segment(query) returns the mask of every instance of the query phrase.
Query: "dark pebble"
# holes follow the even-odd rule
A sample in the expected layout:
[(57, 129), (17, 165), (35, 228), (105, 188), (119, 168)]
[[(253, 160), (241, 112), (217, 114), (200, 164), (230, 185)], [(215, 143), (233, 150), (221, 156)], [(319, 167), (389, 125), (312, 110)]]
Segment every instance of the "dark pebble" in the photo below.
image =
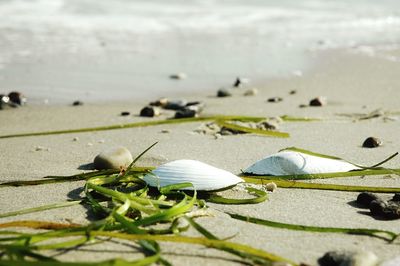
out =
[(297, 93), (297, 91), (296, 90), (292, 90), (288, 93), (291, 95), (293, 95)]
[(176, 101), (168, 101), (163, 107), (164, 109), (173, 110), (181, 110), (185, 109), (186, 105), (187, 105), (187, 101), (185, 100), (178, 100)]
[(382, 141), (380, 139), (373, 137), (369, 137), (363, 142), (362, 147), (369, 148), (373, 148), (378, 147), (382, 145)]
[(266, 101), (270, 102), (274, 102), (274, 103), (283, 101), (283, 99), (279, 97), (273, 97), (271, 98), (270, 98)]
[(233, 85), (233, 87), (237, 87), (236, 88), (241, 86), (243, 82), (241, 80), (239, 77), (237, 77)]
[(79, 101), (75, 101), (71, 104), (74, 106), (82, 106), (83, 104), (83, 102)]
[(157, 107), (149, 106), (147, 106), (143, 108), (140, 112), (140, 116), (145, 117), (151, 117), (158, 116), (160, 113)]
[(395, 193), (395, 194), (392, 199), (391, 201), (393, 201), (400, 202), (400, 193)]
[(385, 215), (384, 210), (387, 208), (388, 204), (387, 202), (381, 199), (379, 199), (371, 201), (370, 206), (369, 204), (370, 211), (373, 216), (377, 216), (384, 217)]
[(309, 106), (325, 106), (327, 103), (326, 99), (322, 97), (319, 97), (315, 98), (311, 100), (310, 99)]
[(123, 113), (122, 111), (120, 115), (123, 116), (129, 116), (130, 114), (131, 113), (127, 111), (123, 111)]
[(380, 199), (378, 196), (370, 192), (363, 192), (359, 194), (357, 198), (357, 204), (365, 208), (369, 208), (372, 201)]
[(218, 90), (217, 93), (217, 97), (227, 97), (232, 96), (231, 92), (229, 90), (222, 88)]
[(183, 118), (190, 118), (195, 117), (197, 116), (197, 112), (195, 110), (187, 109), (183, 109), (185, 110), (180, 110), (176, 111), (175, 116), (174, 118), (178, 119)]
[(12, 103), (20, 105), (24, 105), (26, 102), (26, 98), (19, 92), (13, 91), (8, 94), (9, 99)]
[(300, 103), (299, 108), (305, 108), (309, 106), (305, 104), (301, 104)]

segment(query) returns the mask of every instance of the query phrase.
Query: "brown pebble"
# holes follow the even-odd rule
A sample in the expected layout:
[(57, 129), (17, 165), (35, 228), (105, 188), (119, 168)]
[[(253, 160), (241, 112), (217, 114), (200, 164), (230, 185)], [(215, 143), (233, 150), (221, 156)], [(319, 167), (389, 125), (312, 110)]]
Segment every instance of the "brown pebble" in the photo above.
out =
[(291, 95), (293, 95), (297, 93), (297, 91), (296, 90), (292, 90), (288, 93)]
[(218, 90), (217, 93), (217, 97), (227, 97), (232, 96), (231, 92), (229, 90), (222, 88)]
[(280, 97), (273, 97), (271, 98), (270, 98), (266, 101), (270, 102), (274, 102), (274, 103), (283, 101), (284, 100)]
[(363, 142), (362, 147), (369, 148), (374, 148), (382, 145), (382, 141), (379, 139), (375, 137), (369, 137)]
[(265, 187), (267, 191), (273, 192), (277, 189), (277, 185), (273, 182), (269, 182), (271, 183), (267, 183)]
[(318, 106), (316, 107), (325, 106), (327, 103), (327, 101), (325, 97), (319, 97), (315, 98), (311, 100), (310, 99), (309, 106)]
[(300, 103), (299, 108), (305, 108), (309, 106), (305, 104), (301, 104)]
[(152, 117), (159, 116), (160, 114), (159, 108), (152, 106), (147, 106), (143, 108), (140, 112), (140, 116), (145, 117)]
[(129, 116), (130, 114), (131, 113), (127, 111), (123, 111), (123, 113), (122, 111), (120, 115), (123, 116)]

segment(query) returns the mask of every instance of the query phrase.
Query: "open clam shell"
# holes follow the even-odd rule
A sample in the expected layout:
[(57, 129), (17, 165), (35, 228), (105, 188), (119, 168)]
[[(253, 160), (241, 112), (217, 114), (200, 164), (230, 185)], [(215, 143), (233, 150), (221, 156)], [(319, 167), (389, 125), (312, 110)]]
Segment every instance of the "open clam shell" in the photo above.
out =
[(192, 183), (193, 187), (185, 188), (190, 191), (194, 189), (207, 191), (218, 190), (232, 186), (244, 181), (244, 180), (229, 172), (195, 160), (177, 160), (162, 165), (143, 177), (144, 181), (150, 186), (157, 187), (163, 187), (169, 185), (183, 183)]
[(346, 161), (315, 156), (294, 151), (284, 151), (268, 156), (258, 161), (243, 171), (245, 173), (259, 175), (272, 175), (276, 176), (289, 175), (316, 174), (323, 173), (346, 172), (353, 170), (360, 169), (360, 168)]

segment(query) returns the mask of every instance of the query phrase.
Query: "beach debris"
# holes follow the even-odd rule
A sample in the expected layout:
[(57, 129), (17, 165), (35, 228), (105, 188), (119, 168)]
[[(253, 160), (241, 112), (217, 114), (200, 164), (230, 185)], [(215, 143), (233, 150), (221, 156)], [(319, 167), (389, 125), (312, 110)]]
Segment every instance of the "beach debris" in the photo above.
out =
[(297, 93), (297, 91), (296, 90), (292, 90), (288, 93), (291, 95), (293, 95)]
[(145, 175), (143, 179), (149, 186), (160, 187), (183, 183), (190, 183), (194, 186), (189, 186), (184, 189), (188, 190), (200, 190), (209, 191), (218, 190), (233, 186), (241, 182), (244, 182), (244, 180), (233, 174), (225, 170), (221, 169), (215, 167), (196, 160), (177, 160), (161, 165), (150, 173)]
[(369, 137), (363, 142), (362, 147), (367, 148), (373, 148), (381, 146), (383, 142), (379, 139), (375, 137)]
[(301, 104), (300, 103), (299, 108), (305, 108), (309, 106), (305, 104)]
[(82, 106), (83, 104), (83, 102), (78, 100), (76, 102), (75, 100), (72, 104), (72, 106)]
[(126, 111), (122, 111), (120, 114), (120, 116), (129, 116), (130, 114), (130, 112)]
[(376, 194), (369, 192), (362, 192), (357, 196), (357, 200), (356, 201), (359, 206), (365, 208), (369, 208), (370, 203), (374, 200), (380, 199), (379, 198)]
[(272, 97), (270, 98), (266, 101), (273, 103), (275, 103), (283, 101), (283, 98), (279, 97)]
[(197, 117), (197, 112), (194, 110), (188, 108), (186, 109), (176, 111), (174, 118), (176, 119), (185, 118)]
[(258, 89), (256, 88), (251, 88), (253, 89), (249, 89), (245, 91), (243, 95), (246, 96), (254, 96), (258, 94)]
[(373, 253), (369, 251), (359, 251), (355, 252), (347, 251), (331, 251), (324, 254), (318, 261), (320, 266), (376, 266), (378, 263), (378, 257)]
[(241, 86), (243, 83), (243, 82), (240, 77), (237, 77), (234, 83), (233, 82), (233, 87), (237, 87), (236, 88)]
[(79, 141), (79, 137), (74, 137), (72, 140), (75, 142)]
[(159, 114), (161, 113), (159, 108), (154, 106), (147, 106), (143, 108), (142, 109), (140, 112), (140, 116), (145, 117), (153, 117), (161, 115)]
[(359, 206), (365, 208), (369, 208), (372, 216), (387, 219), (385, 220), (400, 219), (400, 194), (397, 192), (391, 200), (387, 201), (375, 194), (367, 192), (363, 192), (358, 195), (356, 202)]
[(168, 103), (168, 99), (164, 97), (162, 98), (161, 98), (155, 101), (150, 103), (149, 105), (154, 106), (163, 107)]
[(50, 151), (50, 148), (42, 146), (35, 146), (35, 149), (33, 150), (38, 151)]
[(10, 102), (21, 106), (22, 105), (26, 104), (27, 100), (25, 96), (21, 93), (16, 91), (13, 91), (8, 94), (8, 95)]
[(276, 176), (289, 175), (315, 174), (322, 173), (345, 172), (358, 169), (360, 168), (348, 162), (338, 159), (328, 158), (316, 156), (296, 151), (284, 150), (274, 154), (270, 155), (258, 161), (243, 171), (244, 173), (258, 175), (272, 175)]
[(178, 100), (170, 101), (166, 100), (168, 101), (163, 105), (161, 107), (168, 110), (181, 110), (185, 108), (188, 102), (184, 99), (180, 100)]
[(165, 133), (163, 134), (170, 133), (170, 130), (166, 129), (163, 129), (159, 132), (161, 133)]
[(309, 105), (310, 106), (320, 107), (323, 106), (327, 105), (327, 98), (325, 97), (320, 96), (310, 100)]
[(265, 185), (266, 190), (272, 192), (274, 192), (277, 188), (277, 187), (276, 183), (272, 182), (268, 183)]
[(380, 108), (367, 113), (340, 113), (335, 115), (340, 116), (352, 118), (353, 118), (353, 121), (359, 121), (380, 118), (385, 122), (390, 121), (397, 121), (399, 117), (397, 117), (400, 113), (399, 111), (385, 111)]
[(232, 96), (232, 94), (229, 90), (224, 88), (220, 88), (217, 92), (217, 97), (228, 97)]
[(399, 266), (400, 264), (400, 256), (397, 256), (393, 258), (385, 261), (378, 265), (381, 266)]
[(117, 169), (126, 168), (133, 160), (132, 156), (130, 152), (127, 148), (120, 146), (122, 147), (113, 147), (103, 151), (95, 157), (93, 162), (94, 164), (95, 169), (99, 170), (106, 169)]
[(182, 72), (174, 74), (172, 74), (168, 77), (170, 77), (170, 79), (180, 80), (185, 79), (187, 78), (187, 74)]

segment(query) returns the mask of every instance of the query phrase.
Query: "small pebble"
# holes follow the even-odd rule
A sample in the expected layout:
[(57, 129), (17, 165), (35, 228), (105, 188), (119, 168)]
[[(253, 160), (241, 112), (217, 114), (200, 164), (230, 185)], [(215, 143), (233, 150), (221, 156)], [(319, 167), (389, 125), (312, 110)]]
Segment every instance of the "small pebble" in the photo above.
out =
[(126, 111), (124, 111), (119, 114), (122, 116), (129, 116), (130, 114), (130, 112)]
[(265, 187), (267, 191), (273, 192), (277, 189), (277, 185), (273, 182), (269, 182), (271, 183), (267, 183)]
[(75, 101), (71, 104), (74, 106), (82, 106), (83, 104), (83, 102), (79, 101)]
[(392, 199), (391, 201), (393, 201), (400, 202), (400, 193), (395, 193), (395, 194)]
[(270, 98), (266, 101), (275, 103), (280, 102), (284, 100), (280, 97), (274, 97)]
[(299, 108), (305, 108), (309, 106), (305, 104), (301, 104), (300, 103)]
[(277, 130), (278, 128), (278, 124), (272, 121), (264, 121), (262, 122), (261, 122), (257, 124), (257, 128), (265, 130)]
[(158, 116), (160, 115), (160, 111), (158, 107), (150, 106), (145, 106), (140, 112), (140, 116), (145, 117), (153, 117)]
[(218, 90), (217, 93), (217, 97), (228, 97), (232, 96), (231, 92), (229, 90), (222, 88)]
[(36, 146), (35, 149), (35, 151), (50, 151), (50, 148), (48, 148), (41, 146)]
[(3, 109), (5, 109), (11, 107), (9, 104), (10, 100), (8, 96), (0, 94), (0, 110)]
[(400, 203), (396, 201), (389, 201), (389, 202), (379, 199), (375, 200), (370, 203), (370, 210), (372, 215), (375, 216), (383, 218), (388, 220), (399, 219), (400, 217)]
[(379, 139), (375, 137), (369, 137), (363, 142), (362, 147), (369, 148), (373, 148), (381, 146), (383, 142)]
[(163, 133), (170, 133), (170, 130), (166, 129), (164, 129), (159, 132)]
[(254, 88), (250, 89), (246, 91), (245, 91), (243, 95), (246, 96), (254, 96), (258, 94), (258, 90), (257, 88)]
[(174, 79), (179, 80), (186, 79), (187, 77), (186, 73), (181, 73), (183, 72), (175, 74), (170, 75), (170, 79)]
[(327, 99), (324, 97), (319, 97), (315, 98), (311, 100), (310, 99), (309, 106), (325, 106), (327, 103)]
[(243, 82), (241, 80), (238, 76), (233, 84), (233, 87), (237, 87), (236, 88), (241, 86)]
[(197, 117), (197, 112), (195, 110), (187, 109), (183, 109), (185, 110), (180, 110), (176, 111), (174, 118), (178, 119), (182, 118), (186, 118)]
[(27, 101), (25, 97), (19, 92), (13, 91), (8, 94), (9, 99), (12, 103), (20, 105), (24, 105), (26, 102)]
[(324, 256), (319, 259), (318, 262), (320, 266), (376, 266), (378, 263), (378, 257), (374, 253), (366, 251), (361, 251), (353, 252), (347, 251), (339, 252), (335, 251), (331, 251), (324, 254)]
[(288, 93), (291, 95), (293, 95), (297, 93), (297, 91), (296, 90), (292, 90)]
[(79, 137), (75, 137), (74, 136), (73, 141), (79, 141)]
[(127, 148), (123, 147), (115, 147), (104, 151), (97, 155), (94, 159), (94, 165), (95, 169), (99, 170), (106, 169), (119, 169), (127, 167), (133, 160), (132, 156), (130, 152)]

